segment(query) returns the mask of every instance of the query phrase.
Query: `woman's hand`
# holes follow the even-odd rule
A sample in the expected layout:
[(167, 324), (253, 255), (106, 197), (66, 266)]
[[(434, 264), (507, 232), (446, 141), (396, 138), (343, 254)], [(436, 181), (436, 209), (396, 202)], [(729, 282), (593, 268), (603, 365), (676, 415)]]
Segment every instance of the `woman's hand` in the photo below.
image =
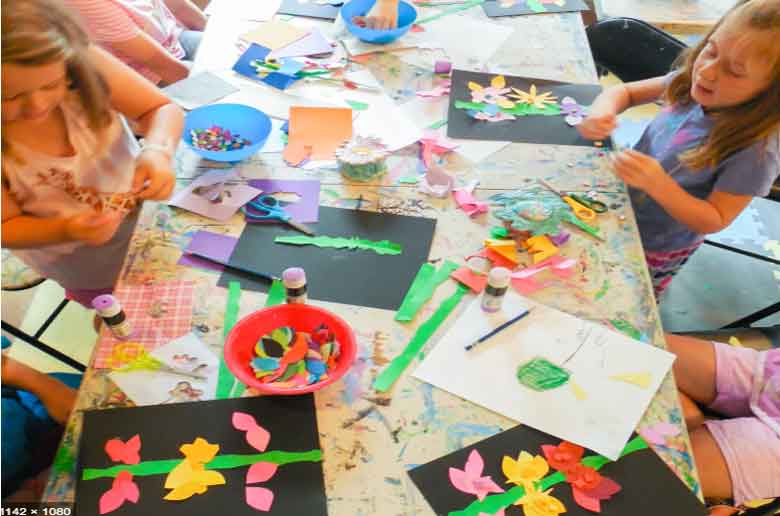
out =
[(132, 190), (143, 200), (165, 200), (169, 198), (175, 185), (175, 175), (172, 169), (170, 155), (157, 149), (144, 149), (136, 160), (136, 166)]

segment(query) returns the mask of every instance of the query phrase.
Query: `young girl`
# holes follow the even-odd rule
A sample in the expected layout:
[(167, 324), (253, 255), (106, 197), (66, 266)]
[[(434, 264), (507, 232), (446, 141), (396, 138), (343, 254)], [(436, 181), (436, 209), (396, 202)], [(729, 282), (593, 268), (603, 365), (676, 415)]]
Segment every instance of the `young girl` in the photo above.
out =
[[(673, 369), (678, 386), (704, 496), (710, 499), (733, 499), (736, 506), (748, 501), (780, 496), (780, 349), (759, 352), (753, 349), (732, 347), (726, 344), (673, 335), (666, 335), (668, 349), (678, 356)], [(706, 406), (730, 419), (705, 420), (696, 403)]]
[[(137, 204), (146, 199), (167, 199), (173, 187), (172, 157), (183, 127), (183, 114), (158, 89), (104, 51), (90, 46), (86, 34), (69, 12), (55, 0), (20, 0), (2, 3), (2, 246), (13, 249), (31, 268), (63, 285), (69, 297), (87, 306), (95, 296), (111, 290), (121, 267), (137, 217)], [(136, 123), (136, 129), (146, 137), (141, 150), (120, 113)]]
[(668, 104), (650, 124), (634, 149), (618, 153), (613, 158), (615, 171), (628, 185), (656, 294), (660, 296), (675, 274), (702, 242), (705, 235), (726, 228), (755, 196), (765, 196), (780, 173), (780, 46), (780, 0), (743, 0), (720, 20), (705, 38), (688, 54), (680, 68), (667, 76), (620, 85), (603, 92), (592, 105), (588, 116), (578, 128), (584, 137), (597, 140), (606, 138), (616, 127), (616, 115), (631, 106), (652, 101), (663, 95)]

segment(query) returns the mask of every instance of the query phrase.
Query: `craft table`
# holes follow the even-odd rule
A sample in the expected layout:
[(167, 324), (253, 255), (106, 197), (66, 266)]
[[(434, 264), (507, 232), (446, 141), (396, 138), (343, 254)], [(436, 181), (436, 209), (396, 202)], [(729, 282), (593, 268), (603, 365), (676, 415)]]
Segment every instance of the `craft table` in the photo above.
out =
[[(377, 394), (370, 385), (380, 370), (402, 350), (415, 330), (455, 288), (454, 282), (445, 282), (410, 325), (394, 322), (395, 312), (329, 303), (317, 303), (348, 320), (360, 341), (357, 361), (343, 380), (315, 395), (330, 515), (392, 515), (433, 514), (405, 472), (410, 465), (421, 464), (513, 426), (517, 423), (411, 378), (414, 363), (387, 394)], [(539, 291), (533, 298), (575, 315), (608, 324), (610, 319), (628, 320), (652, 345), (665, 346), (635, 222), (623, 185), (609, 171), (606, 158), (597, 148), (513, 144), (474, 164), (455, 152), (445, 155), (445, 168), (461, 184), (473, 178), (481, 181), (475, 194), (480, 200), (499, 192), (535, 185), (535, 178), (545, 177), (563, 190), (600, 192), (612, 209), (597, 221), (608, 239), (602, 244), (575, 230), (562, 253), (579, 261), (573, 281)], [(452, 201), (419, 194), (415, 185), (399, 184), (398, 177), (417, 175), (418, 149), (415, 144), (391, 156), (388, 172), (380, 184), (346, 184), (336, 170), (309, 170), (289, 168), (278, 154), (258, 154), (236, 166), (243, 178), (315, 178), (322, 181), (321, 205), (364, 210), (437, 218), (438, 222), (429, 259), (459, 261), (479, 250), (494, 220), (485, 215), (470, 220)], [(193, 330), (216, 354), (220, 352), (227, 290), (216, 287), (218, 274), (175, 265), (194, 232), (202, 229), (238, 236), (245, 224), (239, 214), (224, 225), (151, 201), (145, 205), (120, 278), (121, 285), (138, 285), (173, 279), (189, 279), (195, 282)], [(579, 13), (504, 18), (496, 21), (515, 28), (514, 38), (491, 61), (490, 71), (584, 83), (598, 83)], [(107, 370), (89, 369), (83, 381), (74, 415), (70, 419), (44, 500), (71, 501), (74, 497), (74, 471), (83, 410), (132, 405), (107, 378)], [(432, 87), (433, 72), (407, 65), (395, 54), (377, 54), (366, 63), (390, 96), (409, 111), (438, 120), (446, 116), (446, 97), (420, 110), (415, 91)], [(697, 495), (700, 489), (673, 379), (669, 373), (639, 427), (667, 421), (680, 427), (679, 433), (656, 450)], [(234, 41), (243, 26), (253, 26), (246, 20), (212, 18), (195, 67), (227, 75), (236, 55)], [(216, 163), (198, 161), (197, 155), (181, 147), (176, 162), (180, 187)], [(265, 294), (242, 291), (240, 317), (264, 306)], [(264, 90), (239, 79), (243, 92)], [(481, 8), (460, 15), (484, 18)], [(452, 315), (438, 333), (439, 337), (456, 317)]]
[(651, 1), (641, 0), (595, 0), (595, 7), (599, 19), (614, 17), (629, 17), (642, 20), (669, 32), (698, 33), (705, 32), (710, 28), (735, 4), (735, 0), (655, 0)]

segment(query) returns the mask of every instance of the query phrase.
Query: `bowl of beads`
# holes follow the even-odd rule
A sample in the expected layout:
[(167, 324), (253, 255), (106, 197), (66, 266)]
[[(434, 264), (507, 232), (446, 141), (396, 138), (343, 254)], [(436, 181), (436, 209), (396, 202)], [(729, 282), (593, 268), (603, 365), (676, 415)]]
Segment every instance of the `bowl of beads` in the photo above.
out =
[(388, 44), (398, 39), (406, 33), (412, 26), (417, 18), (417, 13), (414, 7), (410, 4), (402, 0), (399, 2), (398, 21), (397, 28), (385, 30), (369, 28), (355, 22), (356, 17), (360, 18), (365, 16), (371, 9), (374, 5), (376, 0), (353, 0), (344, 4), (341, 9), (340, 14), (349, 32), (362, 41), (374, 44)]
[(307, 304), (283, 304), (259, 310), (240, 320), (228, 334), (224, 347), (225, 364), (240, 381), (262, 394), (295, 395), (313, 392), (337, 381), (349, 370), (356, 357), (357, 345), (354, 333), (349, 325), (342, 319), (329, 311)]
[(240, 161), (254, 154), (264, 145), (271, 131), (271, 122), (269, 117), (261, 111), (243, 104), (212, 104), (192, 110), (186, 115), (184, 132), (182, 138), (193, 151), (205, 158), (213, 161), (232, 162)]

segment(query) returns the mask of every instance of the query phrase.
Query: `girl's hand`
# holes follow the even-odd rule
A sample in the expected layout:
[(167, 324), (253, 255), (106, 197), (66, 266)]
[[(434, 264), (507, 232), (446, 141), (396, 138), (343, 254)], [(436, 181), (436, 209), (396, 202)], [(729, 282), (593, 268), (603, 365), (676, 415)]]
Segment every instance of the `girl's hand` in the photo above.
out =
[(376, 0), (375, 4), (371, 10), (364, 16), (353, 17), (353, 23), (360, 26), (373, 29), (379, 29), (384, 30), (396, 28), (398, 23), (398, 0)]
[(99, 213), (92, 211), (87, 211), (71, 217), (66, 221), (65, 230), (69, 239), (79, 241), (91, 246), (100, 246), (110, 241), (116, 232), (123, 218), (121, 213), (114, 211)]
[(154, 149), (144, 149), (136, 160), (136, 166), (132, 189), (141, 200), (165, 200), (169, 198), (175, 185), (175, 175), (172, 170), (170, 156), (164, 152)]
[(629, 149), (612, 155), (611, 160), (613, 164), (616, 175), (620, 177), (625, 183), (634, 188), (644, 191), (652, 196), (651, 191), (663, 191), (665, 183), (670, 177), (657, 160), (649, 156), (634, 150)]
[(612, 101), (607, 97), (601, 94), (594, 102), (588, 112), (588, 116), (579, 124), (576, 127), (583, 137), (592, 140), (602, 140), (607, 138), (614, 130), (617, 126), (617, 118), (618, 110)]

